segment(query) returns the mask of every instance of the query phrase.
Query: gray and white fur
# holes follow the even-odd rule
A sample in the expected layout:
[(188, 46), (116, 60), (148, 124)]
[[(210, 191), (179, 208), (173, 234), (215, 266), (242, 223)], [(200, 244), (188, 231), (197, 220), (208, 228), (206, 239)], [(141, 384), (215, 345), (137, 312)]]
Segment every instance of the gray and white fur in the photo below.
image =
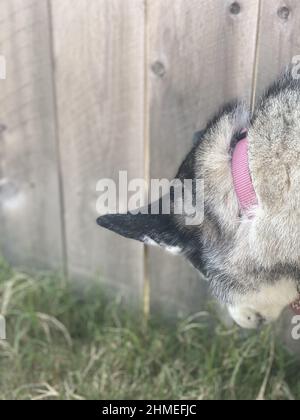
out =
[[(109, 215), (98, 218), (98, 224), (127, 237), (148, 243), (156, 243), (172, 251), (183, 254), (198, 270), (205, 274), (215, 297), (228, 306), (231, 316), (243, 328), (253, 328), (274, 321), (279, 317), (284, 308), (296, 300), (299, 294), (300, 274), (300, 81), (293, 78), (290, 70), (270, 88), (259, 102), (252, 117), (245, 103), (237, 103), (225, 107), (207, 126), (181, 166), (177, 175), (178, 179), (204, 179), (205, 221), (199, 226), (186, 226), (182, 215), (147, 215), (143, 214)], [(248, 129), (250, 171), (259, 204), (251, 209), (252, 217), (242, 216), (234, 188), (231, 167), (232, 151), (244, 128)]]

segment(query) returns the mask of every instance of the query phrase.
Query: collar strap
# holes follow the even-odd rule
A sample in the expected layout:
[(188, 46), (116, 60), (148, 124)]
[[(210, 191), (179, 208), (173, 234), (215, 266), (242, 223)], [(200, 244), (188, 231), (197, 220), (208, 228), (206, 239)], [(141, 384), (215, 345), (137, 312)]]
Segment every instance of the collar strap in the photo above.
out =
[(246, 214), (254, 207), (258, 204), (257, 196), (255, 192), (251, 176), (249, 167), (248, 150), (249, 141), (248, 140), (247, 132), (245, 130), (241, 133), (244, 134), (244, 138), (238, 141), (233, 151), (232, 158), (232, 173), (234, 186), (235, 190), (238, 200), (240, 208), (242, 214)]

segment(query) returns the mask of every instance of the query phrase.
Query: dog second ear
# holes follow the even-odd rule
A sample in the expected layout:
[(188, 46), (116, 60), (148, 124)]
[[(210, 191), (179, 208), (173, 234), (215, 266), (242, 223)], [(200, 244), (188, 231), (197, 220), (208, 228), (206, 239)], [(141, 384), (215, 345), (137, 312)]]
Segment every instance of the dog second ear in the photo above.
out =
[(97, 221), (98, 225), (114, 232), (127, 238), (133, 239), (148, 244), (152, 245), (156, 244), (165, 247), (179, 247), (179, 235), (171, 215), (159, 215), (143, 214), (139, 213), (135, 215), (129, 213), (127, 214), (111, 214), (100, 217)]

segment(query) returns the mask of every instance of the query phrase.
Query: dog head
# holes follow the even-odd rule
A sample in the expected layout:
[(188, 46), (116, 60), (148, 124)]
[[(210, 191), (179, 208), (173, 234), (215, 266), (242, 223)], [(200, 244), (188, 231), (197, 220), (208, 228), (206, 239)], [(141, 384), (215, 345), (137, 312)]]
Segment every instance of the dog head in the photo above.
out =
[[(193, 148), (179, 169), (176, 179), (194, 181), (191, 193), (193, 203), (197, 194), (197, 180), (203, 180), (204, 190), (203, 219), (199, 225), (186, 223), (187, 214), (176, 212), (178, 197), (171, 187), (169, 194), (171, 205), (169, 214), (163, 213), (163, 196), (155, 205), (157, 211), (153, 214), (151, 205), (133, 213), (101, 216), (98, 220), (98, 224), (128, 238), (138, 240), (150, 245), (158, 245), (171, 252), (183, 254), (199, 271), (203, 272), (209, 281), (213, 294), (222, 302), (228, 305), (230, 313), (239, 325), (246, 328), (252, 328), (277, 319), (283, 309), (298, 298), (298, 283), (300, 276), (300, 82), (293, 79), (289, 71), (269, 90), (259, 103), (252, 118), (245, 104), (238, 103), (226, 107), (202, 131)], [(233, 160), (242, 141), (247, 147), (243, 162), (255, 199), (245, 204), (239, 194), (238, 186), (242, 188), (240, 194), (244, 193), (239, 177), (239, 160), (237, 164), (237, 176), (233, 171)]]

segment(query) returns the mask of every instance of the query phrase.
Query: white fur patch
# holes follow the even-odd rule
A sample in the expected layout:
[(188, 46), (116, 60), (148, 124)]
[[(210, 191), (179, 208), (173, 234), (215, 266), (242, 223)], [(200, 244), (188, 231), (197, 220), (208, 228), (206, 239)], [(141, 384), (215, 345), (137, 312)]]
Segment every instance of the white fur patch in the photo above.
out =
[(177, 246), (169, 246), (163, 243), (158, 243), (151, 238), (147, 236), (146, 235), (143, 239), (143, 241), (146, 245), (151, 246), (155, 246), (155, 247), (159, 246), (163, 247), (166, 251), (174, 255), (178, 255), (182, 252), (182, 248), (181, 248)]
[(146, 245), (151, 246), (159, 246), (159, 244), (149, 237), (145, 236), (143, 239), (143, 241)]
[(165, 250), (168, 252), (174, 255), (178, 255), (181, 254), (182, 250), (180, 247), (177, 247), (167, 246), (166, 245)]
[(272, 285), (266, 285), (262, 286), (259, 292), (247, 294), (234, 305), (230, 306), (229, 309), (230, 314), (237, 324), (244, 328), (250, 329), (257, 328), (262, 320), (266, 323), (270, 323), (277, 320), (285, 308), (294, 302), (298, 296), (297, 284), (292, 280), (284, 278)]

